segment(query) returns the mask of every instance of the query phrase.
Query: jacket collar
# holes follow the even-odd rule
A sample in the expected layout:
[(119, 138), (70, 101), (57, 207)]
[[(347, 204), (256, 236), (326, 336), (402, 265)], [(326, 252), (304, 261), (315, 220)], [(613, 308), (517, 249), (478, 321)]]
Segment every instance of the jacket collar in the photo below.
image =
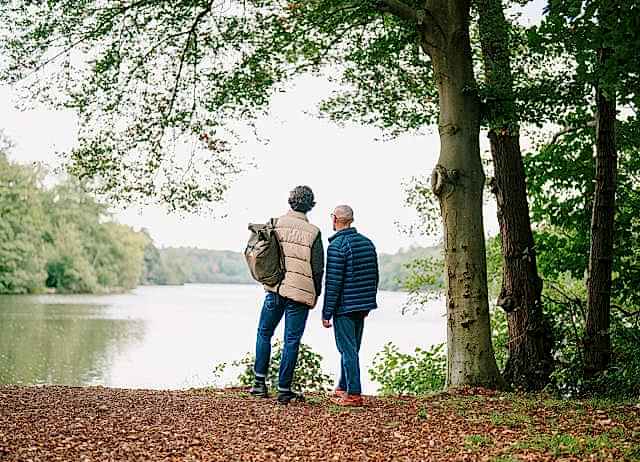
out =
[(343, 235), (347, 235), (356, 234), (357, 232), (356, 228), (352, 227), (350, 227), (338, 231), (332, 236), (329, 238), (329, 242), (333, 241), (336, 238)]
[(304, 221), (308, 222), (308, 219), (306, 214), (301, 212), (298, 212), (293, 210), (289, 210), (286, 215), (292, 217), (300, 219)]

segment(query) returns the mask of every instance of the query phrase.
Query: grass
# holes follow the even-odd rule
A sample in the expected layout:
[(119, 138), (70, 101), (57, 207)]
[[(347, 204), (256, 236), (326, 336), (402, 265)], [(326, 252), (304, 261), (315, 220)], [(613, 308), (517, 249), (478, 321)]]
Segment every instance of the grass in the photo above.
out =
[[(626, 448), (617, 439), (619, 433), (615, 432), (612, 434), (606, 432), (596, 436), (586, 435), (578, 437), (567, 433), (549, 434), (539, 434), (519, 442), (514, 445), (514, 449), (530, 449), (551, 454), (555, 457), (569, 456), (580, 457), (585, 457), (595, 454), (602, 450), (610, 450), (614, 448), (619, 448), (621, 452), (630, 454), (634, 447)], [(614, 435), (614, 439), (610, 438)]]
[(417, 412), (417, 417), (422, 420), (424, 420), (428, 419), (428, 411), (426, 407), (423, 406), (419, 408)]
[(515, 447), (518, 449), (531, 449), (543, 452), (549, 452), (555, 457), (571, 455), (576, 456), (580, 454), (579, 442), (575, 437), (569, 434), (557, 434), (553, 435), (547, 434), (538, 434), (526, 440), (516, 443)]
[(511, 413), (504, 413), (492, 412), (490, 416), (490, 420), (493, 425), (498, 426), (504, 426), (510, 428), (517, 428), (525, 426), (532, 423), (532, 418), (528, 415), (515, 412)]
[(465, 437), (465, 447), (469, 449), (477, 449), (488, 446), (492, 444), (492, 440), (490, 438), (483, 435), (469, 435)]
[(490, 459), (490, 462), (518, 462), (518, 459), (515, 458), (509, 455), (503, 455), (495, 457), (494, 457)]
[(324, 399), (322, 397), (318, 396), (310, 396), (306, 397), (306, 403), (312, 405), (319, 405), (323, 403), (324, 401)]

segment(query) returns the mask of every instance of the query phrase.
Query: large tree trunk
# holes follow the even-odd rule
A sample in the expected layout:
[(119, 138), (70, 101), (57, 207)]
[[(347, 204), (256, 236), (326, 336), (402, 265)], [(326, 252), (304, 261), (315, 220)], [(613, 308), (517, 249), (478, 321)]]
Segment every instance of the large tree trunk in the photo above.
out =
[[(587, 284), (588, 294), (586, 330), (584, 340), (584, 375), (589, 377), (606, 369), (611, 358), (610, 323), (610, 307), (612, 272), (615, 199), (617, 168), (617, 153), (615, 141), (616, 104), (615, 94), (606, 93), (599, 84), (596, 90), (597, 113), (596, 118), (596, 167), (595, 176), (596, 184), (592, 211), (591, 232), (591, 241)], [(602, 68), (606, 66), (609, 50), (601, 49), (598, 55), (598, 61)]]
[(448, 1), (433, 2), (432, 12), (439, 20), (438, 31), (426, 37), (423, 46), (431, 56), (438, 88), (440, 105), (439, 126), (441, 149), (438, 163), (432, 174), (432, 188), (439, 200), (444, 228), (445, 274), (446, 285), (448, 362), (447, 383), (449, 387), (467, 386), (502, 387), (503, 381), (497, 368), (491, 339), (488, 302), (485, 247), (482, 211), (482, 197), (485, 178), (482, 167), (479, 148), (480, 102), (474, 77), (469, 36), (469, 2), (464, 0)]
[(497, 212), (501, 238), (503, 262), (502, 288), (497, 302), (507, 313), (509, 336), (509, 357), (503, 374), (507, 382), (519, 388), (531, 391), (542, 389), (548, 382), (553, 366), (551, 328), (544, 318), (541, 301), (542, 281), (538, 274), (535, 249), (529, 214), (524, 167), (522, 160), (519, 138), (519, 120), (515, 105), (509, 45), (508, 27), (501, 0), (476, 0), (479, 16), (479, 28), (488, 94), (487, 111), (490, 143), (495, 173), (495, 177), (491, 185), (497, 201)]

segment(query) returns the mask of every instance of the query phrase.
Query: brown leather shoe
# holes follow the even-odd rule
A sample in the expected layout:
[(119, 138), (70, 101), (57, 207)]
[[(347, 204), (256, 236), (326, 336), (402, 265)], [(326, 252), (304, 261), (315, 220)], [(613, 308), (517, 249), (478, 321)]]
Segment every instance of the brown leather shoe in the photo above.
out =
[(344, 397), (347, 396), (347, 392), (345, 390), (338, 388), (337, 387), (331, 395), (331, 398), (339, 399)]
[(334, 403), (340, 406), (349, 407), (360, 407), (364, 405), (364, 401), (361, 395), (350, 395), (348, 394), (338, 399), (334, 399)]

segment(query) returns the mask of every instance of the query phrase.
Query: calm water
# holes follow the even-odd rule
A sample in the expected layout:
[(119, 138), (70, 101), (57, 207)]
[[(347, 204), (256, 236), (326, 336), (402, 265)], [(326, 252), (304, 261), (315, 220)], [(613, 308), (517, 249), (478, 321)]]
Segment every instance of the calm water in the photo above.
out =
[[(234, 360), (253, 350), (258, 316), (264, 293), (259, 286), (231, 285), (188, 285), (179, 287), (141, 287), (128, 294), (99, 296), (81, 295), (0, 296), (0, 384), (30, 384), (99, 385), (114, 387), (174, 389), (196, 386), (228, 384), (237, 372), (229, 369), (217, 383), (212, 371), (215, 364)], [(406, 297), (403, 293), (381, 292), (379, 296), (380, 308), (367, 319), (362, 350), (363, 372), (368, 369), (376, 352), (380, 351), (386, 342), (395, 342), (404, 352), (442, 342), (445, 338), (445, 323), (442, 303), (437, 303), (423, 313), (402, 315), (401, 309)], [(320, 309), (316, 308), (311, 313), (303, 341), (324, 356), (324, 369), (335, 376), (339, 359), (332, 332), (321, 327)], [(366, 393), (375, 393), (376, 386), (367, 376), (362, 378)], [(282, 337), (282, 324), (275, 335)]]

